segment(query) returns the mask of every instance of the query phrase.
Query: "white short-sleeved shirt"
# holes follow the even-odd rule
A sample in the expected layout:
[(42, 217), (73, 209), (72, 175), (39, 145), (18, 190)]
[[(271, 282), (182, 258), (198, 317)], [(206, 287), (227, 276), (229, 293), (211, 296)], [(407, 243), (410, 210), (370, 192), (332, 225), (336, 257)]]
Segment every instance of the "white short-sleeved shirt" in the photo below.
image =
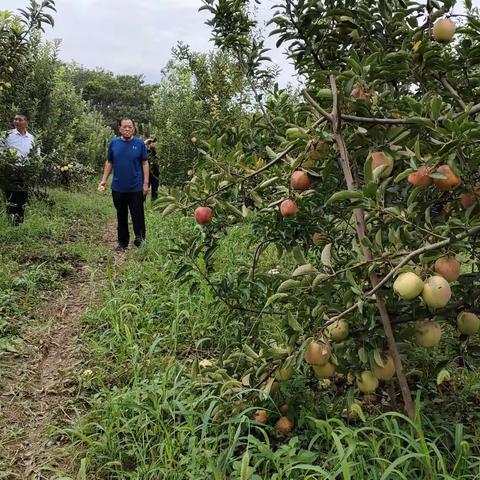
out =
[(27, 131), (23, 136), (16, 128), (7, 132), (5, 143), (6, 148), (12, 147), (16, 149), (23, 157), (27, 156), (35, 145), (34, 136)]

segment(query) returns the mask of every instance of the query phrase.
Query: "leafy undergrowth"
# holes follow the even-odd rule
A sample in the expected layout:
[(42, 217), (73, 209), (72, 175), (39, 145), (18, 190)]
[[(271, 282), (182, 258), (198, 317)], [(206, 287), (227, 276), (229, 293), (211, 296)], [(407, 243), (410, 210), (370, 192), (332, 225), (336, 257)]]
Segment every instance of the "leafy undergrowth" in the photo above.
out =
[(21, 332), (34, 322), (34, 311), (60, 287), (62, 280), (69, 276), (79, 264), (89, 260), (94, 252), (98, 254), (97, 240), (111, 214), (111, 208), (106, 199), (99, 200), (99, 196), (89, 191), (84, 193), (52, 190), (46, 200), (32, 200), (27, 210), (25, 222), (20, 226), (12, 228), (4, 214), (0, 215), (0, 355), (4, 356), (19, 351)]
[[(389, 393), (382, 390), (371, 404), (361, 398), (351, 407), (355, 391), (344, 375), (329, 383), (315, 381), (304, 365), (291, 380), (281, 383), (279, 391), (260, 401), (253, 384), (240, 391), (222, 377), (222, 370), (216, 369), (208, 376), (208, 369), (253, 332), (260, 338), (277, 337), (280, 331), (278, 318), (265, 317), (254, 326), (245, 324), (241, 310), (233, 315), (207, 284), (179, 281), (179, 262), (170, 254), (179, 240), (198, 228), (190, 219), (174, 215), (162, 220), (156, 211), (148, 212), (148, 242), (141, 250), (132, 252), (122, 271), (111, 271), (101, 306), (89, 312), (85, 319), (91, 359), (79, 388), (79, 401), (90, 411), (79, 420), (76, 428), (65, 432), (70, 438), (84, 478), (153, 480), (158, 479), (406, 479), (480, 479), (480, 445), (478, 393), (480, 385), (478, 368), (459, 367), (447, 336), (442, 348), (435, 352), (417, 350), (404, 360), (417, 396), (418, 421), (412, 422), (398, 412), (390, 412)], [(232, 227), (215, 256), (226, 277), (241, 263), (251, 263), (255, 250), (248, 225)], [(295, 423), (292, 434), (280, 436), (274, 427), (284, 403)], [(264, 253), (262, 268), (268, 269), (280, 262), (273, 249)], [(256, 408), (267, 409), (269, 417), (266, 426), (253, 421)], [(437, 386), (436, 376), (441, 369), (449, 369), (450, 378)], [(294, 264), (288, 258), (281, 261), (286, 268)], [(421, 372), (414, 367), (423, 364)]]

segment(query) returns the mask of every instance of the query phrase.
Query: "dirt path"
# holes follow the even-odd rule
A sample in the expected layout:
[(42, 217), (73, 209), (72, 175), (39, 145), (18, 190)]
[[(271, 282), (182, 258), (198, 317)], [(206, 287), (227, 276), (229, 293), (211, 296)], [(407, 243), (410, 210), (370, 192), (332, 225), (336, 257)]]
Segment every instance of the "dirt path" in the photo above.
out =
[[(17, 480), (38, 480), (58, 478), (57, 471), (72, 473), (72, 459), (66, 456), (61, 440), (55, 441), (49, 433), (53, 425), (65, 427), (75, 419), (73, 404), (77, 389), (77, 377), (85, 370), (82, 366), (85, 355), (81, 345), (82, 329), (81, 316), (97, 302), (105, 280), (105, 257), (93, 264), (80, 264), (74, 273), (65, 280), (63, 287), (39, 311), (34, 312), (35, 324), (27, 329), (23, 337), (25, 347), (19, 356), (11, 357), (5, 362), (3, 371), (7, 372), (0, 395), (0, 479)], [(115, 237), (114, 226), (110, 225), (98, 242), (110, 245)], [(125, 261), (125, 254), (112, 256), (117, 267)]]

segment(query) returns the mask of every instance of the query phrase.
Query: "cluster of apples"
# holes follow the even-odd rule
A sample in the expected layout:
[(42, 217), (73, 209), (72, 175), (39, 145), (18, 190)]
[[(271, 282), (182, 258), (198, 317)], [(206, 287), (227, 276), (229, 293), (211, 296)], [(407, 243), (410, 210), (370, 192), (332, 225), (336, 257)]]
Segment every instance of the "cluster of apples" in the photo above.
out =
[[(324, 142), (320, 140), (312, 139), (308, 144), (306, 149), (307, 159), (304, 163), (306, 168), (313, 166), (314, 162), (318, 160), (325, 155), (328, 149), (328, 145)], [(301, 170), (295, 170), (290, 177), (290, 185), (292, 190), (301, 192), (309, 190), (312, 185), (312, 180), (308, 172)], [(283, 217), (293, 217), (299, 212), (298, 207), (295, 201), (291, 199), (285, 199), (280, 205), (280, 212)]]
[[(306, 171), (298, 170), (293, 172), (290, 178), (290, 184), (292, 189), (298, 191), (305, 191), (311, 188), (312, 182), (310, 176)], [(295, 201), (291, 199), (285, 199), (280, 205), (280, 212), (283, 217), (291, 217), (298, 213), (298, 207)]]
[[(420, 296), (425, 304), (432, 308), (441, 308), (447, 305), (451, 297), (451, 291), (449, 283), (457, 280), (460, 275), (460, 264), (455, 257), (442, 256), (435, 261), (434, 268), (436, 275), (428, 277), (424, 282), (415, 272), (406, 272), (399, 274), (393, 285), (394, 291), (402, 298), (406, 300), (412, 300)], [(425, 347), (433, 347), (438, 345), (442, 334), (440, 325), (434, 319), (416, 322), (416, 340), (419, 345)], [(463, 334), (468, 335), (472, 335), (478, 332), (480, 328), (480, 321), (474, 313), (463, 311), (457, 316), (457, 326), (459, 331)]]
[[(453, 171), (449, 165), (441, 165), (435, 168), (430, 166), (422, 165), (416, 171), (409, 174), (407, 180), (410, 184), (416, 187), (426, 187), (434, 185), (441, 191), (451, 191), (457, 188), (462, 182), (461, 178)], [(372, 172), (377, 168), (382, 167), (379, 177), (386, 178), (392, 173), (394, 165), (393, 158), (381, 151), (370, 152)], [(461, 194), (460, 199), (460, 203), (465, 210), (474, 205), (477, 199), (476, 191), (473, 188), (468, 191)], [(433, 173), (441, 173), (446, 178), (434, 178), (429, 175)]]
[[(335, 365), (330, 360), (332, 352), (331, 346), (327, 343), (322, 344), (311, 340), (306, 349), (304, 356), (305, 361), (311, 366), (317, 378), (322, 379), (333, 376), (335, 372)], [(356, 377), (356, 385), (359, 390), (364, 393), (373, 393), (378, 387), (380, 380), (389, 380), (395, 375), (395, 367), (391, 355), (383, 355), (382, 361), (383, 365), (376, 365), (370, 370), (366, 370), (360, 373)], [(345, 320), (341, 319), (328, 326), (326, 330), (326, 336), (333, 341), (340, 342), (347, 338), (349, 332), (348, 328), (348, 324)]]
[(453, 190), (460, 185), (462, 181), (458, 175), (456, 175), (448, 165), (442, 165), (436, 168), (435, 172), (442, 174), (445, 178), (433, 178), (428, 175), (434, 171), (432, 167), (424, 166), (419, 167), (417, 171), (411, 173), (407, 179), (409, 183), (417, 187), (425, 187), (433, 184), (440, 190), (445, 191), (449, 191)]
[(451, 291), (449, 283), (457, 280), (460, 274), (460, 264), (455, 257), (439, 257), (435, 263), (434, 268), (436, 275), (430, 276), (424, 282), (415, 272), (406, 272), (399, 274), (393, 285), (394, 291), (402, 298), (406, 300), (412, 300), (420, 295), (426, 305), (432, 308), (442, 308), (447, 304), (451, 297)]
[[(407, 179), (409, 183), (416, 187), (426, 187), (433, 184), (439, 189), (443, 191), (449, 191), (453, 190), (461, 184), (461, 178), (447, 165), (440, 165), (436, 169), (424, 165), (419, 167), (417, 171), (410, 173)], [(378, 168), (383, 167), (379, 175), (382, 178), (386, 178), (392, 173), (394, 166), (394, 161), (391, 156), (382, 151), (370, 152), (372, 173)], [(441, 174), (446, 178), (433, 178), (429, 175), (435, 172)]]
[[(289, 406), (286, 404), (280, 406), (279, 410), (282, 415), (280, 417), (277, 421), (275, 425), (276, 430), (279, 434), (284, 436), (289, 434), (293, 429), (295, 425), (293, 420), (288, 416), (287, 417)], [(254, 417), (255, 421), (262, 424), (266, 424), (268, 420), (268, 413), (265, 409), (255, 410)]]

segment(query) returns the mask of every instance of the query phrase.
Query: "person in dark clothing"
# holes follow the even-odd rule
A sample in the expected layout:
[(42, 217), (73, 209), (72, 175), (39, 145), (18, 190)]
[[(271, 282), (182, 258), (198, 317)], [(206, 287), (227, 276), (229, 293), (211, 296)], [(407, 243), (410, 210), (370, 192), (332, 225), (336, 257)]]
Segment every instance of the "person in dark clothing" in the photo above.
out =
[[(35, 146), (35, 140), (33, 135), (27, 131), (28, 125), (28, 117), (24, 114), (17, 114), (13, 121), (15, 128), (7, 132), (3, 141), (3, 147), (8, 148), (14, 148), (20, 156), (27, 157), (31, 152)], [(7, 203), (7, 214), (9, 219), (13, 225), (23, 224), (25, 208), (28, 198), (27, 179), (23, 178), (15, 178), (5, 191), (5, 195)]]
[(147, 148), (148, 153), (149, 167), (149, 180), (151, 192), (151, 200), (154, 201), (158, 198), (159, 178), (159, 164), (155, 144), (156, 138), (149, 138), (145, 140), (145, 144)]
[(139, 248), (146, 236), (144, 209), (144, 201), (149, 189), (149, 171), (147, 150), (144, 142), (134, 135), (135, 131), (134, 122), (129, 118), (122, 118), (119, 124), (120, 136), (113, 139), (109, 145), (102, 179), (99, 185), (99, 189), (105, 189), (108, 178), (113, 170), (112, 191), (113, 202), (117, 212), (117, 224), (118, 244), (115, 250), (120, 253), (125, 250), (129, 243), (128, 212), (130, 212), (135, 236), (134, 245)]

